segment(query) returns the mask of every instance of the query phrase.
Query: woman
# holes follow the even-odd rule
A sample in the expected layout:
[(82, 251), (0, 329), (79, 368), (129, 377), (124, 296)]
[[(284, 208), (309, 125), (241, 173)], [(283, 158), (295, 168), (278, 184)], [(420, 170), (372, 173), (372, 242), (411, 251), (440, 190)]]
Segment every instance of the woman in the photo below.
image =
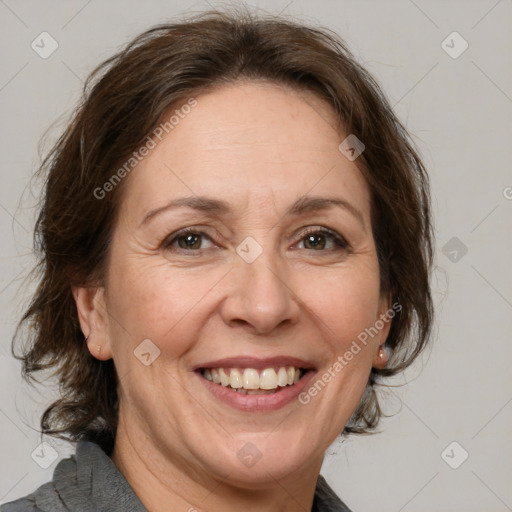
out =
[(259, 18), (249, 14), (208, 13), (185, 22), (159, 26), (137, 37), (128, 47), (99, 67), (87, 83), (83, 103), (41, 169), (47, 186), (36, 229), (40, 262), (40, 285), (18, 328), (30, 323), (30, 347), (21, 355), (26, 376), (50, 368), (60, 377), (61, 397), (42, 415), (42, 432), (78, 441), (76, 456), (59, 463), (50, 482), (26, 497), (2, 507), (2, 512), (33, 510), (217, 510), (316, 511), (349, 510), (319, 475), (325, 451), (337, 436), (370, 432), (377, 426), (381, 414), (375, 386), (410, 365), (428, 343), (433, 315), (429, 278), (432, 261), (432, 235), (428, 179), (420, 159), (375, 81), (362, 69), (335, 35), (278, 18)]

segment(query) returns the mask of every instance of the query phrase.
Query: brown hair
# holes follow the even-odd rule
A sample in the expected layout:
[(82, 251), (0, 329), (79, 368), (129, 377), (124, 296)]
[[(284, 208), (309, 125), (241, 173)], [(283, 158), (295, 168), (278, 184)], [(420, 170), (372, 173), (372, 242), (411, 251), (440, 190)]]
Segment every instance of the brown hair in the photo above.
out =
[(332, 106), (345, 133), (356, 135), (367, 147), (356, 161), (371, 189), (372, 227), (380, 266), (381, 293), (391, 293), (393, 303), (399, 303), (386, 344), (391, 355), (386, 369), (372, 369), (365, 392), (344, 433), (368, 433), (377, 425), (381, 412), (373, 385), (409, 366), (429, 341), (433, 317), (430, 281), (433, 247), (428, 176), (407, 132), (396, 117), (376, 81), (358, 64), (342, 40), (326, 29), (311, 28), (277, 17), (258, 17), (244, 10), (231, 13), (208, 12), (188, 20), (157, 26), (143, 33), (92, 72), (85, 85), (83, 98), (69, 125), (35, 174), (45, 179), (44, 196), (35, 228), (34, 245), (39, 258), (35, 271), (39, 285), (16, 330), (12, 346), (25, 322), (31, 324), (22, 356), (24, 375), (29, 380), (39, 370), (53, 369), (59, 380), (60, 396), (43, 414), (41, 421), (42, 432), (75, 440), (90, 439), (111, 450), (116, 435), (118, 402), (114, 361), (99, 361), (90, 355), (80, 328), (71, 286), (102, 285), (112, 232), (126, 178), (99, 200), (96, 193), (152, 132), (171, 106), (210, 88), (239, 80), (265, 80), (312, 92)]

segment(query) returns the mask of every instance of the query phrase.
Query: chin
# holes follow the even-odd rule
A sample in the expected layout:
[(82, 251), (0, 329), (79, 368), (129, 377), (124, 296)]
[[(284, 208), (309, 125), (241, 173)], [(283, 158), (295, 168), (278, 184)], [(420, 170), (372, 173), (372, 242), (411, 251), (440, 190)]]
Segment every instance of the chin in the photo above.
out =
[(224, 450), (212, 450), (208, 458), (211, 471), (226, 478), (225, 482), (236, 487), (247, 489), (261, 489), (276, 485), (276, 481), (281, 480), (292, 474), (296, 474), (298, 470), (307, 471), (309, 466), (313, 465), (319, 469), (323, 460), (324, 452), (320, 447), (314, 451), (315, 444), (307, 432), (290, 435), (289, 431), (276, 432), (255, 434), (235, 436)]

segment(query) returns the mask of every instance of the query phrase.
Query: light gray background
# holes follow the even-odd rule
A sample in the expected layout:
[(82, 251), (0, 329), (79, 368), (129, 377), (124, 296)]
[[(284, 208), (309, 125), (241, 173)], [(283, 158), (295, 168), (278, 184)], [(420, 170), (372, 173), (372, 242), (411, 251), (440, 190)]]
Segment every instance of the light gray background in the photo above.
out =
[[(512, 441), (511, 331), (512, 325), (511, 221), (512, 197), (511, 154), (511, 0), (451, 1), (404, 0), (390, 1), (279, 0), (252, 3), (271, 13), (283, 12), (305, 22), (327, 26), (342, 35), (359, 58), (381, 82), (397, 112), (413, 134), (430, 172), (436, 219), (437, 257), (434, 292), (438, 315), (433, 351), (397, 382), (409, 381), (408, 385), (396, 389), (386, 408), (399, 413), (381, 424), (382, 433), (332, 446), (322, 471), (332, 486), (354, 511), (512, 511)], [(30, 177), (40, 161), (37, 144), (51, 123), (69, 114), (77, 100), (85, 77), (97, 65), (139, 32), (186, 10), (199, 11), (218, 3), (162, 1), (28, 1), (0, 0), (1, 76), (0, 80), (1, 138), (0, 234), (2, 242), (0, 256), (0, 378), (0, 502), (10, 501), (29, 492), (50, 479), (57, 461), (43, 471), (30, 456), (41, 440), (37, 432), (41, 412), (52, 398), (49, 389), (38, 393), (21, 384), (19, 365), (10, 355), (10, 341), (31, 287), (19, 289), (33, 261), (30, 255), (36, 192), (28, 189)], [(58, 40), (59, 48), (46, 61), (33, 51), (30, 43), (44, 30)], [(457, 59), (450, 58), (440, 43), (455, 30), (469, 43), (469, 48)], [(469, 250), (454, 263), (450, 247), (442, 248), (454, 236)], [(456, 464), (466, 449), (470, 458), (453, 470), (440, 455), (453, 440), (460, 444), (444, 458)], [(49, 440), (62, 458), (74, 448)], [(50, 133), (46, 150), (64, 125), (62, 119)]]

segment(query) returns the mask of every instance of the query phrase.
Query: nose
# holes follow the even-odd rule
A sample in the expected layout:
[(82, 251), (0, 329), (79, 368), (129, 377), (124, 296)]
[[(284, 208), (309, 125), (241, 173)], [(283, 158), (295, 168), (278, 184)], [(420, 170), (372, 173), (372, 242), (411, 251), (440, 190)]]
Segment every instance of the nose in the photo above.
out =
[(268, 334), (288, 323), (292, 325), (298, 322), (300, 309), (298, 297), (293, 289), (293, 284), (290, 279), (289, 273), (283, 271), (283, 265), (261, 255), (257, 260), (251, 263), (247, 263), (241, 259), (235, 263), (236, 267), (230, 273), (231, 284), (228, 294), (221, 307), (221, 315), (225, 323), (232, 327), (241, 326), (255, 334)]

